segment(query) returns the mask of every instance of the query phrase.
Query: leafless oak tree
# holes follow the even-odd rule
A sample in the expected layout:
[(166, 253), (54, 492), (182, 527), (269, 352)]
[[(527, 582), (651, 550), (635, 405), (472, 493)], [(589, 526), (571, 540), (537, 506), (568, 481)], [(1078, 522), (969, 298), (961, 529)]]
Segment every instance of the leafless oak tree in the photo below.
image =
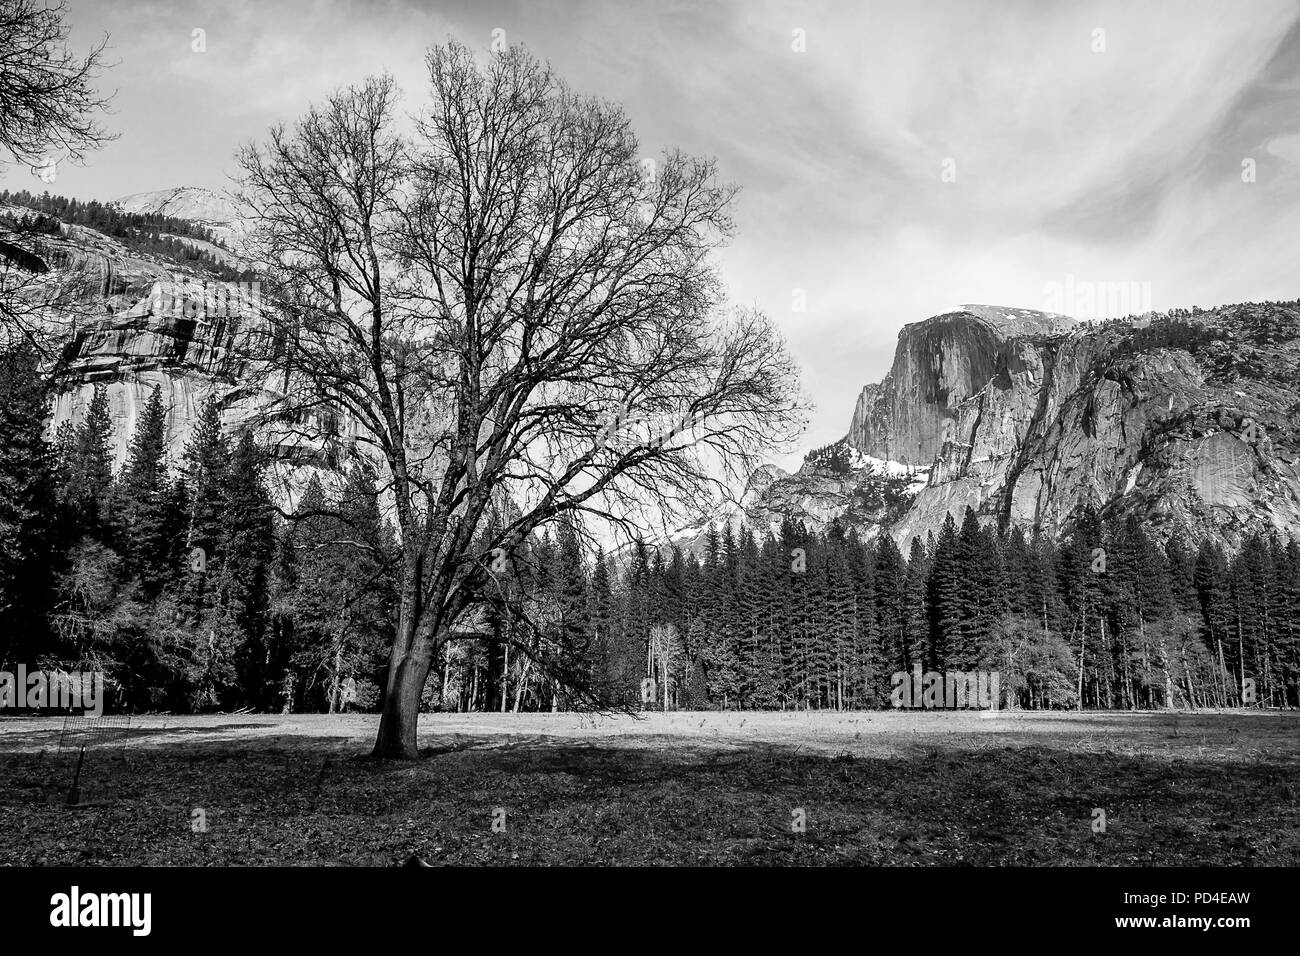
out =
[[(796, 369), (777, 333), (757, 310), (725, 310), (710, 254), (730, 234), (733, 188), (717, 182), (713, 163), (671, 152), (647, 164), (620, 107), (575, 93), (523, 48), (513, 47), (482, 62), (455, 42), (429, 52), (430, 101), (403, 136), (393, 83), (385, 75), (341, 91), (290, 129), (275, 128), (266, 144), (242, 151), (243, 195), (255, 225), (255, 252), (285, 309), (269, 320), (266, 371), (284, 396), (282, 419), (309, 431), (338, 412), (348, 421), (358, 448), (383, 467), (401, 542), (400, 604), (375, 755), (414, 757), (420, 694), (438, 650), (462, 614), (493, 594), (493, 564), (546, 524), (566, 517), (633, 532), (649, 509), (681, 510), (754, 465), (757, 452), (791, 442), (803, 416)], [(671, 429), (609, 428), (612, 419), (684, 423)]]
[[(110, 138), (95, 119), (112, 97), (100, 95), (93, 87), (102, 67), (107, 36), (80, 59), (67, 49), (66, 5), (60, 2), (52, 5), (29, 0), (0, 0), (0, 164), (7, 159), (33, 166), (70, 157), (78, 159)], [(61, 320), (85, 308), (69, 284), (53, 281), (41, 256), (41, 236), (32, 231), (0, 225), (0, 350), (22, 347), (34, 348), (49, 362), (56, 358), (65, 329)], [(49, 368), (46, 376), (52, 380), (58, 369)]]
[(62, 2), (52, 5), (36, 0), (0, 0), (0, 145), (18, 162), (34, 166), (44, 162), (53, 150), (78, 159), (110, 138), (95, 118), (106, 107), (110, 98), (97, 92), (94, 85), (103, 65), (106, 36), (83, 57), (73, 54), (66, 46), (69, 28), (65, 20), (67, 6)]

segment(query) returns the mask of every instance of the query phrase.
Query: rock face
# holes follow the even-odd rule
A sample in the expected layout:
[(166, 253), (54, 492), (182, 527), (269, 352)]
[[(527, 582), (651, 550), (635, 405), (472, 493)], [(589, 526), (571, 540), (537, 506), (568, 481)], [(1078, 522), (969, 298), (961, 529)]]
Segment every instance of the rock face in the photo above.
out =
[(1002, 310), (985, 306), (962, 306), (960, 311), (937, 316), (924, 322), (908, 325), (901, 331), (892, 369), (882, 383), (866, 386), (859, 397), (850, 426), (848, 443), (868, 455), (915, 465), (929, 465), (958, 426), (965, 406), (1000, 374), (1005, 378), (1021, 369), (1024, 339), (1057, 331), (1073, 323), (1068, 317), (1023, 310)]
[[(65, 224), (60, 235), (42, 236), (36, 255), (43, 269), (32, 269), (40, 281), (65, 290), (60, 308), (47, 318), (63, 337), (65, 369), (53, 405), (52, 432), (65, 422), (80, 422), (97, 387), (106, 389), (112, 419), (115, 468), (124, 464), (137, 421), (154, 387), (160, 388), (168, 414), (168, 451), (171, 464), (177, 465), (204, 403), (215, 398), (230, 432), (251, 426), (272, 449), (287, 476), (300, 468), (334, 464), (348, 446), (344, 423), (337, 426), (335, 439), (309, 446), (297, 439), (279, 407), (282, 398), (274, 376), (262, 375), (249, 356), (261, 351), (252, 345), (265, 343), (265, 302), (255, 284), (217, 280), (194, 264), (138, 251), (120, 240), (88, 228)], [(22, 214), (25, 210), (7, 206), (1, 212)]]
[(823, 532), (839, 519), (869, 538), (901, 518), (927, 481), (929, 470), (852, 453), (844, 470), (840, 471), (823, 462), (805, 463), (794, 475), (770, 464), (755, 471), (738, 503), (707, 513), (672, 537), (671, 542), (693, 553), (702, 553), (709, 523), (740, 525), (758, 532), (777, 531), (787, 517), (802, 522), (810, 531)]
[(969, 505), (981, 519), (1057, 536), (1068, 532), (1087, 507), (1107, 518), (1137, 517), (1159, 539), (1178, 532), (1194, 540), (1209, 536), (1232, 549), (1254, 529), (1300, 535), (1300, 442), (1294, 417), (1300, 408), (1300, 305), (1268, 302), (1080, 327), (1064, 316), (972, 305), (903, 328), (891, 371), (882, 382), (862, 389), (845, 441), (860, 456), (925, 470), (926, 480), (897, 490), (907, 505), (876, 517), (854, 508), (856, 494), (881, 480), (881, 467), (858, 470), (832, 483), (821, 465), (807, 465), (794, 475), (770, 483), (745, 514), (758, 525), (775, 509), (819, 527), (839, 517), (869, 537), (885, 529), (906, 549), (912, 537), (938, 531), (949, 513), (959, 522)]
[[(79, 422), (97, 387), (106, 389), (112, 419), (115, 467), (124, 463), (139, 414), (156, 386), (160, 388), (168, 416), (169, 458), (177, 463), (205, 401), (215, 398), (222, 410), (223, 423), (233, 432), (245, 426), (256, 427), (265, 440), (274, 441), (278, 396), (247, 359), (261, 324), (256, 304), (249, 296), (227, 295), (220, 314), (201, 314), (199, 295), (175, 295), (174, 272), (162, 279), (146, 275), (114, 298), (128, 306), (100, 316), (83, 317), (69, 333), (65, 354), (68, 365), (53, 407), (53, 428), (66, 421)], [(280, 441), (279, 455), (289, 462), (312, 457)], [(199, 277), (193, 277), (194, 288), (201, 289)]]

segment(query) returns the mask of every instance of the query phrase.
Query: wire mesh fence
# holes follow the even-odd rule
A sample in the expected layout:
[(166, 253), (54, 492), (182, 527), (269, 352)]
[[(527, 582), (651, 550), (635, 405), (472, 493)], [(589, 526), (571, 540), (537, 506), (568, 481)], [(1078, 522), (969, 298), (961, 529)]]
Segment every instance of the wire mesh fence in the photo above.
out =
[(79, 806), (106, 801), (112, 797), (105, 752), (122, 745), (130, 733), (131, 715), (113, 715), (93, 717), (78, 715), (67, 715), (59, 739), (56, 758), (70, 772), (66, 801), (67, 806)]

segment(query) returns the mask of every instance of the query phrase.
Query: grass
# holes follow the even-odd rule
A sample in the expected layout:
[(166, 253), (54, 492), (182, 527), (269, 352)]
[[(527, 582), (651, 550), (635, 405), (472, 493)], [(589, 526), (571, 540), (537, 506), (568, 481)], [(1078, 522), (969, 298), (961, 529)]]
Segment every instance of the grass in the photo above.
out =
[[(88, 751), (82, 773), (82, 807), (65, 806), (76, 755), (59, 749), (61, 718), (0, 719), (0, 863), (30, 865), (395, 865), (416, 854), (433, 865), (645, 864), (662, 865), (1046, 865), (1300, 865), (1300, 714), (1020, 714), (989, 719), (972, 713), (673, 713), (639, 719), (559, 714), (426, 714), (421, 721), (422, 760), (384, 763), (367, 757), (378, 719), (368, 715), (136, 717), (127, 738)], [(1105, 812), (1105, 833), (1094, 832), (1095, 809)], [(195, 832), (200, 809), (207, 832)], [(801, 810), (806, 831), (795, 832)]]

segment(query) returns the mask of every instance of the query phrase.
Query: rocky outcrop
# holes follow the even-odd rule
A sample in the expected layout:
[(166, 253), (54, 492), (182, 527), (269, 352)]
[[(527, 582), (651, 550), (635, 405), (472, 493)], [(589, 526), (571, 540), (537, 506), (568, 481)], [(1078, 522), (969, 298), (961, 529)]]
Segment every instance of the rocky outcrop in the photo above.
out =
[(771, 464), (754, 472), (739, 502), (725, 505), (705, 514), (670, 538), (672, 543), (697, 554), (703, 550), (709, 524), (741, 526), (760, 534), (778, 531), (785, 519), (795, 519), (811, 531), (824, 532), (837, 520), (857, 529), (868, 539), (900, 519), (926, 483), (929, 470), (850, 453), (846, 469), (837, 470), (826, 462), (807, 462), (793, 475)]
[(907, 506), (875, 519), (852, 506), (858, 491), (879, 480), (879, 468), (856, 472), (830, 489), (820, 466), (808, 466), (789, 478), (772, 482), (746, 513), (753, 520), (777, 509), (818, 527), (837, 517), (869, 536), (886, 530), (906, 549), (912, 537), (938, 531), (949, 514), (959, 522), (969, 506), (984, 520), (1059, 536), (1068, 532), (1087, 508), (1107, 518), (1135, 517), (1160, 539), (1178, 532), (1194, 540), (1209, 536), (1232, 549), (1253, 529), (1300, 535), (1300, 442), (1295, 423), (1300, 379), (1300, 310), (1295, 303), (1230, 306), (1193, 314), (1078, 326), (1062, 316), (972, 305), (903, 328), (891, 371), (883, 382), (863, 388), (845, 440), (859, 455), (926, 471), (925, 483), (901, 490)]
[(288, 475), (301, 468), (332, 467), (350, 446), (346, 423), (339, 422), (324, 442), (305, 442), (281, 407), (284, 382), (265, 372), (254, 356), (266, 355), (266, 302), (253, 283), (221, 281), (192, 264), (138, 251), (94, 229), (64, 224), (60, 235), (41, 235), (37, 249), (29, 249), (48, 269), (37, 277), (53, 291), (47, 322), (62, 340), (62, 371), (52, 410), (51, 432), (66, 422), (80, 422), (97, 387), (105, 389), (113, 423), (113, 450), (116, 468), (124, 464), (139, 415), (154, 387), (160, 388), (168, 414), (169, 458), (177, 465), (204, 403), (215, 399), (230, 432), (253, 427)]
[(1011, 386), (1010, 378), (1035, 360), (1025, 342), (1034, 336), (1049, 334), (1073, 323), (1066, 317), (1025, 310), (1003, 310), (985, 306), (963, 306), (960, 310), (906, 326), (901, 330), (892, 368), (882, 383), (865, 386), (859, 397), (849, 429), (848, 443), (868, 455), (914, 465), (928, 465), (959, 429), (964, 407), (992, 381), (1004, 388)]

